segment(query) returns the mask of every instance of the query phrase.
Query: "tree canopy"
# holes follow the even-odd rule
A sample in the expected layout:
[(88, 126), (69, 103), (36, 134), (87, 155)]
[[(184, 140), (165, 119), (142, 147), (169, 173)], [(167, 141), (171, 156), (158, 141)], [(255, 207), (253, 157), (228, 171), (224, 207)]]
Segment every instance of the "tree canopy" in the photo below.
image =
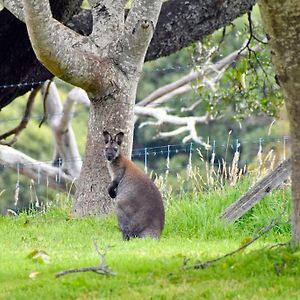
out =
[[(204, 1), (192, 0), (188, 1), (172, 0), (164, 2), (155, 32), (147, 53), (145, 60), (153, 60), (159, 57), (168, 55), (201, 39), (205, 36), (224, 26), (251, 9), (256, 1), (237, 0), (233, 1), (208, 0)], [(0, 80), (0, 109), (6, 106), (17, 97), (27, 92), (32, 88), (37, 86), (40, 81), (44, 81), (53, 77), (53, 76), (36, 58), (31, 47), (25, 24), (17, 18), (6, 9), (3, 9), (0, 13), (0, 57), (1, 61)], [(91, 12), (80, 8), (81, 1), (76, 0), (62, 1), (55, 1), (50, 1), (53, 16), (60, 21), (77, 32), (83, 35), (90, 35), (92, 27), (92, 19)], [(22, 83), (30, 83), (27, 85), (22, 85)], [(7, 85), (11, 85), (11, 87), (3, 87)], [(16, 0), (13, 2), (17, 3), (20, 2)]]

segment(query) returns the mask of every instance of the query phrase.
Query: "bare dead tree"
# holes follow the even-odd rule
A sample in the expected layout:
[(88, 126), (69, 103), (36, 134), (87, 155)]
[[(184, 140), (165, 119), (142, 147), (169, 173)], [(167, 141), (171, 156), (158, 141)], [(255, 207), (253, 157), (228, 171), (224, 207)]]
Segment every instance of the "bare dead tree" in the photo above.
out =
[(17, 150), (4, 145), (0, 145), (0, 163), (16, 171), (25, 176), (37, 181), (41, 184), (46, 185), (56, 190), (69, 193), (74, 195), (75, 189), (74, 182), (79, 175), (81, 169), (82, 161), (78, 148), (74, 132), (71, 125), (71, 121), (73, 116), (73, 107), (75, 103), (80, 103), (86, 106), (90, 104), (86, 93), (81, 89), (77, 88), (73, 88), (62, 105), (61, 100), (54, 82), (46, 82), (41, 89), (43, 94), (47, 92), (45, 104), (47, 113), (47, 122), (52, 132), (54, 140), (54, 157), (60, 157), (60, 164), (57, 166), (50, 165), (41, 161), (36, 160)]

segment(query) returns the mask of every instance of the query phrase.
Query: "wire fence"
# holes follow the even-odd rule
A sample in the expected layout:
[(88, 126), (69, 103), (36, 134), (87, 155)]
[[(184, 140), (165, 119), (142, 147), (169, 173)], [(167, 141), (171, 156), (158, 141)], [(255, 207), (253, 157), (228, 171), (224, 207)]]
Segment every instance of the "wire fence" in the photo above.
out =
[[(203, 68), (203, 64), (192, 63), (194, 64), (176, 65), (164, 67), (154, 68), (151, 69), (151, 73), (153, 73), (157, 72), (161, 75), (171, 73), (169, 72), (181, 71), (185, 71), (195, 69), (199, 69)], [(17, 88), (27, 87), (29, 86), (31, 87), (42, 84), (46, 81), (24, 81), (26, 82), (10, 83), (0, 83), (0, 89)], [(206, 63), (205, 65), (206, 69), (208, 67), (212, 67), (216, 68), (218, 65), (222, 65), (225, 63), (221, 62), (212, 62), (210, 63)], [(239, 56), (237, 54), (237, 59), (232, 61), (234, 63), (237, 61)], [(144, 71), (143, 71), (143, 73), (148, 73)]]
[[(280, 161), (286, 158), (288, 151), (290, 140), (288, 136), (283, 136), (276, 138), (267, 136), (256, 140), (244, 139), (229, 139), (226, 143), (217, 141), (213, 139), (207, 139), (211, 147), (207, 148), (193, 143), (173, 144), (152, 147), (138, 148), (132, 150), (132, 160), (134, 161), (149, 174), (164, 175), (164, 174), (175, 178), (175, 186), (181, 184), (176, 181), (178, 174), (187, 174), (190, 169), (199, 166), (203, 169), (206, 164), (219, 166), (227, 162), (229, 166), (232, 161), (235, 153), (239, 153), (240, 160), (243, 156), (243, 148), (247, 148), (251, 153), (239, 168), (243, 169), (245, 164), (255, 161), (257, 165), (262, 163), (262, 154), (267, 158), (269, 151), (276, 151), (277, 146), (279, 150), (277, 160)], [(5, 186), (0, 187), (0, 213), (5, 211), (8, 208), (21, 209), (30, 205), (36, 207), (41, 201), (47, 203), (51, 200), (61, 197), (62, 194), (49, 186), (49, 176), (38, 167), (42, 164), (53, 165), (53, 160), (48, 160), (25, 163), (18, 162), (14, 165), (2, 163), (0, 165), (0, 175), (2, 182), (6, 182)], [(63, 161), (60, 161), (57, 165), (57, 173), (54, 180), (58, 188), (62, 181), (60, 173)], [(36, 172), (35, 180), (20, 175), (27, 169)], [(67, 163), (82, 161), (82, 157), (74, 157)]]
[[(285, 149), (287, 148), (290, 141), (289, 135), (280, 137), (266, 137), (255, 139), (233, 139), (227, 142), (218, 142), (213, 139), (207, 138), (207, 143), (209, 147), (199, 145), (192, 142), (190, 143), (172, 144), (159, 146), (139, 148), (133, 149), (131, 157), (133, 161), (138, 161), (143, 162), (145, 171), (148, 169), (152, 159), (162, 158), (166, 161), (165, 165), (168, 166), (171, 157), (178, 154), (184, 154), (188, 156), (196, 152), (201, 152), (207, 161), (210, 156), (214, 155), (218, 152), (230, 151), (232, 153), (239, 151), (243, 147), (248, 147), (252, 146), (257, 149), (255, 152), (263, 151), (263, 147), (268, 145), (273, 149), (277, 143), (282, 149), (282, 155), (284, 156)], [(53, 159), (25, 163), (19, 162), (15, 163), (15, 168), (19, 169), (41, 164), (41, 163), (51, 165), (53, 164)], [(74, 162), (83, 161), (84, 157), (73, 157), (65, 162), (69, 163)], [(0, 163), (0, 171), (7, 168), (11, 169), (12, 168), (11, 164), (6, 164)], [(62, 160), (57, 166), (61, 166)]]

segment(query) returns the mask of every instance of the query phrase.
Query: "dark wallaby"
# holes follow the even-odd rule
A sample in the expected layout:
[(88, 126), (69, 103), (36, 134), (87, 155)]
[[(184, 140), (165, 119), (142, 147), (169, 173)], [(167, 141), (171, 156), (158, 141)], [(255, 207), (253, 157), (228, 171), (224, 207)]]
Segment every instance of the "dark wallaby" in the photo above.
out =
[(108, 167), (112, 180), (108, 188), (109, 197), (116, 198), (116, 211), (120, 228), (122, 232), (123, 239), (128, 240), (132, 237), (146, 237), (159, 238), (164, 226), (164, 209), (161, 194), (153, 182), (149, 179), (147, 175), (143, 172), (130, 160), (124, 157), (121, 152), (121, 145), (123, 141), (124, 133), (120, 132), (113, 139), (109, 132), (105, 131), (103, 133), (105, 141), (105, 155), (108, 162)]

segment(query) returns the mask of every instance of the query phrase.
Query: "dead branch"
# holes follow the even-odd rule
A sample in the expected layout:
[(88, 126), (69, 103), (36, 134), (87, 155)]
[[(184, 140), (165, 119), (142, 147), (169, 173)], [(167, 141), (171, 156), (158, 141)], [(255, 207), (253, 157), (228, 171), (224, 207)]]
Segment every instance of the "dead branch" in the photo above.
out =
[(88, 106), (89, 100), (86, 94), (82, 89), (76, 88), (72, 89), (69, 93), (66, 100), (62, 106), (60, 97), (54, 82), (50, 83), (46, 82), (42, 90), (43, 93), (47, 95), (46, 107), (45, 108), (48, 113), (48, 118), (47, 122), (52, 131), (55, 143), (55, 150), (54, 159), (59, 159), (61, 162), (62, 170), (76, 179), (80, 172), (82, 163), (75, 136), (71, 124), (73, 113), (73, 108), (75, 103), (83, 103)]
[(273, 189), (280, 185), (283, 182), (290, 176), (291, 172), (292, 163), (290, 158), (285, 160), (275, 168), (275, 169), (260, 180), (246, 192), (243, 196), (233, 203), (222, 213), (221, 218), (228, 222), (232, 222), (238, 219), (248, 211), (266, 195), (270, 193)]
[(64, 192), (68, 192), (71, 194), (75, 194), (74, 178), (64, 173), (60, 168), (54, 167), (50, 165), (43, 162), (37, 161), (28, 156), (21, 152), (8, 146), (0, 145), (0, 163), (18, 172), (23, 175), (50, 187), (56, 190)]
[(39, 129), (41, 127), (43, 123), (47, 120), (47, 107), (46, 103), (49, 91), (50, 85), (52, 81), (52, 79), (47, 81), (46, 86), (44, 93), (43, 100), (43, 116), (41, 121), (39, 125)]
[(188, 107), (183, 107), (181, 108), (181, 112), (186, 112), (193, 111), (201, 102), (201, 100), (199, 100), (195, 102), (190, 106)]
[(213, 264), (229, 256), (231, 256), (243, 250), (252, 244), (272, 229), (276, 226), (282, 223), (282, 217), (285, 212), (285, 208), (284, 211), (276, 218), (272, 219), (270, 223), (266, 226), (261, 229), (258, 234), (254, 235), (252, 239), (244, 244), (238, 248), (224, 255), (211, 260), (209, 260), (202, 262), (196, 263), (195, 265), (191, 266), (184, 266), (184, 268), (189, 269), (205, 269), (212, 265)]
[(28, 98), (24, 114), (21, 121), (18, 126), (11, 130), (1, 135), (0, 136), (0, 140), (6, 139), (8, 137), (12, 135), (14, 135), (13, 139), (9, 142), (0, 142), (0, 144), (7, 145), (11, 146), (12, 145), (16, 142), (18, 137), (22, 131), (26, 128), (31, 116), (32, 109), (35, 98), (37, 94), (40, 89), (40, 86), (31, 91), (31, 92)]
[[(189, 83), (187, 84), (182, 86), (158, 98), (152, 102), (145, 106), (150, 107), (157, 107), (167, 102), (173, 98), (177, 96), (179, 96), (188, 92), (195, 90), (198, 87), (191, 85), (193, 84)], [(140, 106), (140, 102), (136, 105)]]
[[(171, 98), (167, 95), (172, 92), (173, 93), (172, 97), (181, 93), (180, 89), (176, 95), (176, 90), (182, 88), (186, 92), (191, 90), (194, 88), (189, 84), (197, 79), (201, 81), (206, 80), (203, 84), (218, 80), (224, 71), (230, 66), (232, 62), (245, 57), (248, 55), (248, 50), (245, 46), (246, 41), (241, 48), (233, 52), (222, 59), (213, 64), (211, 63), (210, 59), (201, 66), (201, 70), (199, 69), (192, 71), (175, 82), (171, 83), (159, 88), (153, 92), (145, 98), (137, 103), (137, 106), (149, 106), (150, 102), (152, 106), (156, 106), (165, 102)], [(260, 47), (256, 46), (251, 49), (256, 52)], [(157, 103), (153, 104), (157, 101)]]
[(188, 131), (189, 134), (183, 138), (183, 142), (186, 142), (191, 139), (196, 142), (206, 147), (211, 147), (206, 143), (198, 136), (196, 128), (196, 124), (206, 124), (213, 119), (207, 114), (204, 116), (199, 116), (181, 117), (173, 115), (168, 114), (167, 108), (159, 108), (145, 107), (135, 106), (135, 114), (139, 116), (143, 115), (157, 119), (157, 122), (152, 122), (148, 121), (140, 124), (139, 129), (146, 125), (154, 125), (159, 126), (163, 124), (183, 125), (179, 129), (172, 131), (168, 133), (161, 132), (157, 135), (161, 137), (174, 136), (180, 132), (181, 133)]
[(67, 270), (56, 273), (55, 277), (58, 278), (65, 275), (73, 273), (88, 272), (94, 272), (101, 275), (111, 275), (115, 277), (116, 273), (110, 270), (105, 261), (105, 257), (110, 246), (106, 247), (101, 253), (100, 251), (97, 244), (95, 240), (93, 241), (96, 252), (99, 256), (100, 263), (99, 266), (95, 266), (87, 267), (80, 268)]
[(61, 131), (63, 131), (68, 130), (68, 126), (69, 126), (72, 120), (74, 110), (73, 109), (75, 103), (79, 103), (84, 105), (88, 107), (90, 106), (90, 101), (88, 97), (86, 92), (82, 89), (77, 87), (74, 87), (68, 94), (63, 106), (62, 115), (59, 126)]
[[(189, 122), (193, 122), (196, 124), (202, 124), (207, 123), (211, 120), (209, 115), (207, 114), (204, 116), (200, 116), (182, 117), (168, 114), (168, 109), (166, 108), (162, 108), (142, 107), (136, 106), (135, 109), (135, 114), (141, 116), (146, 116), (156, 118), (158, 122), (158, 126), (165, 123), (177, 125), (185, 125), (189, 123)], [(141, 128), (145, 125), (140, 125)]]

